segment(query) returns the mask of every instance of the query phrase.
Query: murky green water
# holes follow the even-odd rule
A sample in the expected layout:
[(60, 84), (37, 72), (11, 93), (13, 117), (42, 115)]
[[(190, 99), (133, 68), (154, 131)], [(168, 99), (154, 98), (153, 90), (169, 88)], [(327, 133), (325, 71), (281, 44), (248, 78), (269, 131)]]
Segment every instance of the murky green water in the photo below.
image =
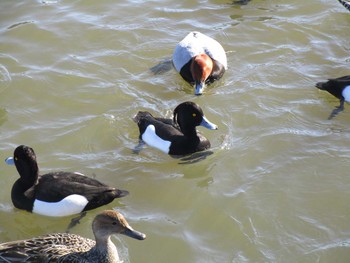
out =
[[(12, 154), (16, 145), (25, 144), (35, 148), (42, 173), (59, 170), (81, 172), (107, 183), (130, 191), (130, 195), (105, 207), (119, 209), (134, 228), (147, 234), (147, 239), (141, 242), (124, 237), (114, 240), (126, 262), (349, 262), (350, 254), (350, 160), (350, 136), (349, 107), (332, 121), (327, 120), (328, 115), (339, 102), (332, 96), (313, 87), (316, 82), (349, 74), (349, 40), (350, 13), (335, 0), (253, 0), (245, 6), (232, 5), (229, 0), (187, 1), (20, 1), (3, 0), (0, 4), (0, 160)], [(138, 156), (131, 151), (138, 144), (138, 130), (131, 118), (139, 110), (148, 110), (155, 114), (170, 116), (175, 105), (190, 99), (201, 105), (207, 117), (219, 126), (219, 130), (211, 131), (199, 128), (211, 141), (213, 154), (198, 162), (186, 164), (147, 146)], [(195, 98), (192, 88), (173, 70), (154, 76), (149, 69), (162, 61), (170, 58), (175, 46), (188, 32), (194, 30), (200, 31), (220, 41), (227, 52), (229, 69), (221, 80), (207, 89), (205, 95)], [(15, 167), (6, 166), (3, 161), (0, 165), (0, 242), (26, 238), (50, 232), (63, 232), (71, 218), (47, 218), (14, 209), (10, 197), (11, 186), (18, 177)], [(91, 220), (102, 208), (90, 212), (72, 232), (91, 238)]]

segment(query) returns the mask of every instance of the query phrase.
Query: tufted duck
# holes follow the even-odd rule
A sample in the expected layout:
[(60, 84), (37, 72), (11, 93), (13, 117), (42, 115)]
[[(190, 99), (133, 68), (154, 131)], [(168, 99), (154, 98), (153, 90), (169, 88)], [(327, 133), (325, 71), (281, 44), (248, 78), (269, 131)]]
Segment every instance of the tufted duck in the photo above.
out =
[(178, 105), (175, 109), (173, 115), (173, 120), (169, 119), (153, 117), (149, 112), (144, 112), (140, 111), (133, 119), (138, 125), (140, 133), (140, 139), (150, 146), (157, 148), (166, 153), (172, 155), (183, 155), (205, 150), (206, 149), (210, 148), (210, 141), (196, 131), (196, 126), (203, 126), (209, 129), (213, 130), (217, 129), (217, 126), (206, 119), (201, 108), (196, 104), (192, 102), (185, 102)]
[(122, 197), (128, 194), (128, 191), (122, 190), (108, 186), (94, 179), (85, 176), (79, 173), (65, 172), (54, 172), (42, 175), (39, 175), (39, 169), (37, 163), (36, 156), (33, 149), (24, 145), (19, 145), (14, 152), (14, 158), (10, 157), (6, 159), (6, 163), (10, 164), (13, 160), (20, 177), (13, 185), (11, 195), (13, 204), (16, 208), (43, 215), (50, 216), (66, 216), (76, 214), (102, 206), (111, 202), (116, 198)]

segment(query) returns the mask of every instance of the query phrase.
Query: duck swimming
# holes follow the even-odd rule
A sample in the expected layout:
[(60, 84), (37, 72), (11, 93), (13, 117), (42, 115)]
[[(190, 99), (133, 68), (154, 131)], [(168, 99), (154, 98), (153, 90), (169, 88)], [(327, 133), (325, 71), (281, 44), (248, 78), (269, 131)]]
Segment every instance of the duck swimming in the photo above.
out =
[(140, 135), (140, 139), (147, 144), (171, 155), (183, 155), (205, 150), (210, 148), (210, 141), (196, 131), (196, 126), (203, 126), (211, 130), (216, 130), (217, 126), (206, 119), (201, 108), (195, 103), (189, 101), (180, 104), (173, 110), (173, 119), (158, 118), (153, 116), (148, 112), (139, 111), (133, 119), (138, 124)]
[(184, 80), (195, 86), (195, 94), (198, 95), (202, 94), (205, 86), (221, 78), (227, 69), (227, 59), (225, 51), (219, 42), (199, 32), (191, 32), (180, 42), (176, 46), (173, 55), (173, 64), (175, 68), (180, 74)]
[(121, 262), (118, 253), (117, 248), (111, 240), (111, 236), (115, 234), (122, 234), (138, 240), (144, 240), (146, 235), (133, 229), (119, 212), (112, 210), (106, 210), (96, 216), (92, 223), (92, 227), (95, 238), (95, 240), (88, 239), (75, 234), (63, 233), (59, 233), (49, 234), (29, 239), (4, 243), (0, 245), (0, 262), (63, 262), (78, 263), (82, 262), (89, 263), (108, 263)]
[(333, 79), (330, 79), (326, 82), (320, 82), (316, 83), (316, 87), (320, 89), (321, 90), (325, 90), (340, 100), (340, 105), (333, 110), (328, 119), (332, 119), (334, 117), (339, 113), (344, 110), (344, 102), (350, 102), (350, 75), (346, 76), (345, 76)]
[(64, 172), (54, 172), (40, 175), (35, 153), (33, 149), (24, 145), (19, 145), (14, 152), (14, 156), (6, 159), (6, 163), (11, 164), (13, 160), (20, 177), (13, 185), (11, 193), (12, 202), (16, 208), (47, 216), (66, 216), (76, 214), (96, 208), (110, 203), (116, 198), (122, 197), (127, 195), (128, 191), (115, 188), (104, 184), (94, 179), (87, 177), (80, 173)]
[(344, 7), (350, 11), (350, 2), (345, 0), (338, 0)]

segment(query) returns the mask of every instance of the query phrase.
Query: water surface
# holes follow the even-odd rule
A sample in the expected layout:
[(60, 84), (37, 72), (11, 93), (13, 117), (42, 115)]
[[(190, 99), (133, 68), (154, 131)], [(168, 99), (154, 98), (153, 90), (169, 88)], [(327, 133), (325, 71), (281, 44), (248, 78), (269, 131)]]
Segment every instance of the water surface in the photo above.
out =
[[(41, 172), (58, 171), (78, 171), (109, 184), (130, 191), (130, 195), (103, 208), (91, 211), (72, 232), (91, 238), (91, 221), (96, 213), (106, 208), (120, 210), (134, 228), (147, 234), (147, 239), (141, 242), (122, 237), (115, 240), (125, 262), (346, 262), (350, 259), (350, 175), (350, 127), (348, 107), (332, 121), (326, 119), (339, 100), (315, 88), (316, 82), (349, 74), (349, 37), (350, 13), (335, 0), (281, 0), (252, 0), (246, 5), (236, 5), (226, 0), (198, 1), (81, 1), (17, 1), (3, 0), (0, 4), (0, 160), (6, 159), (18, 144), (30, 145), (36, 151)], [(138, 130), (131, 117), (139, 110), (148, 110), (154, 114), (171, 117), (172, 110), (177, 104), (190, 99), (201, 105), (208, 119), (220, 126), (217, 132), (199, 128), (212, 144), (212, 154), (197, 162), (184, 162), (147, 146), (137, 155), (132, 152), (138, 141)], [(155, 76), (150, 69), (159, 63), (169, 59), (177, 42), (194, 29), (219, 40), (227, 52), (229, 68), (222, 79), (208, 88), (203, 96), (195, 97), (192, 89), (173, 69)], [(0, 242), (26, 238), (50, 232), (63, 232), (70, 218), (48, 218), (13, 209), (9, 191), (18, 175), (15, 169), (2, 163), (0, 169), (2, 189), (0, 193)]]

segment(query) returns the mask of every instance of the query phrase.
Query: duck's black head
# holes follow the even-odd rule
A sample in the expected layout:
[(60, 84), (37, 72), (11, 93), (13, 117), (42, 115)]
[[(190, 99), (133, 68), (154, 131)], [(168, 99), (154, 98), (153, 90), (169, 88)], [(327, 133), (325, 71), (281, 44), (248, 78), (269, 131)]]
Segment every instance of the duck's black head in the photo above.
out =
[(38, 167), (35, 153), (33, 149), (29, 147), (24, 145), (20, 145), (15, 149), (13, 159), (14, 157), (14, 162), (17, 170), (21, 178), (22, 179), (28, 182), (32, 182), (37, 180), (39, 171)]
[(193, 102), (189, 101), (180, 104), (175, 108), (174, 112), (174, 116), (173, 118), (174, 122), (178, 124), (181, 130), (184, 134), (191, 132), (195, 132), (195, 127), (200, 125), (205, 127), (209, 129), (217, 129), (217, 126), (214, 124), (209, 122), (205, 117), (203, 111), (200, 107), (200, 106)]

